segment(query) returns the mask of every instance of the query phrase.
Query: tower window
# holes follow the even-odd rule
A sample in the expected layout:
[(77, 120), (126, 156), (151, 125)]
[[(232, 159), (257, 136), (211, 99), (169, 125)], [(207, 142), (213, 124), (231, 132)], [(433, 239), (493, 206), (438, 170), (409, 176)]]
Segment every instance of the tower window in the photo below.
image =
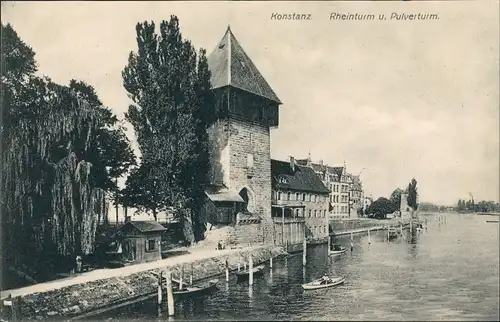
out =
[(254, 167), (254, 161), (253, 154), (247, 154), (247, 167), (252, 168)]

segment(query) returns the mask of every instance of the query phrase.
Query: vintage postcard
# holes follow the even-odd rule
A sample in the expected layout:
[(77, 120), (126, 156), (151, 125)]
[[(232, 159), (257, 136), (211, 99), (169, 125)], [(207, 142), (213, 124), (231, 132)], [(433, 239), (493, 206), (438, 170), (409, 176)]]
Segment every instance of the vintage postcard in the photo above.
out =
[(1, 22), (0, 222), (1, 236), (0, 320), (157, 320), (198, 321), (270, 320), (499, 321), (499, 110), (499, 1), (407, 1), (1, 1)]

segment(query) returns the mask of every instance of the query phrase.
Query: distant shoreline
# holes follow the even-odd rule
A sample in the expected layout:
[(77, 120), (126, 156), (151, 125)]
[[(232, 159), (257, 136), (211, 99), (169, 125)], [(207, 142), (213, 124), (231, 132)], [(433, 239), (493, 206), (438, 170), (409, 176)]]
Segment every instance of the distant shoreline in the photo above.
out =
[(479, 212), (481, 213), (477, 213), (477, 215), (485, 215), (496, 216), (500, 216), (500, 213), (496, 212)]

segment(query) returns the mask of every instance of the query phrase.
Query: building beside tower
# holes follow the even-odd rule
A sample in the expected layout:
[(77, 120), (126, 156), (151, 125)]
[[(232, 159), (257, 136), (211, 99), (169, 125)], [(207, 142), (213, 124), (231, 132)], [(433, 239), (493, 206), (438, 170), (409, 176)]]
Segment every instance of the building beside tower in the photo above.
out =
[(302, 244), (304, 237), (307, 239), (308, 244), (319, 244), (328, 242), (328, 233), (329, 219), (328, 215), (329, 205), (329, 191), (324, 185), (312, 168), (298, 165), (293, 157), (288, 161), (271, 160), (272, 178), (272, 217), (274, 224), (274, 239), (276, 244), (283, 244), (287, 246), (287, 251), (291, 252), (302, 250)]
[(351, 217), (350, 208), (352, 205), (352, 200), (350, 199), (352, 184), (352, 176), (346, 170), (346, 165), (334, 167), (326, 165), (321, 159), (319, 162), (312, 162), (310, 156), (306, 159), (297, 160), (298, 164), (312, 168), (317, 175), (330, 192), (329, 195), (329, 219), (346, 219)]
[(210, 180), (211, 185), (206, 189), (206, 200), (203, 214), (207, 223), (214, 227), (233, 226), (237, 230), (231, 243), (273, 243), (273, 224), (271, 214), (271, 169), (270, 146), (270, 129), (279, 126), (279, 107), (282, 103), (238, 42), (228, 26), (224, 36), (208, 58), (212, 86), (216, 101), (215, 111), (217, 120), (209, 129), (209, 154), (211, 165)]

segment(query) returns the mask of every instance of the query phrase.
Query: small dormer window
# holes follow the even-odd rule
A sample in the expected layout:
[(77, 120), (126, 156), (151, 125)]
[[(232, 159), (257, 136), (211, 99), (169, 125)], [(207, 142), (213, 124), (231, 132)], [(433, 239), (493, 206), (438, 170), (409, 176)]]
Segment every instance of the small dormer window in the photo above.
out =
[(284, 177), (280, 177), (279, 180), (280, 183), (287, 184), (288, 182), (286, 178)]

